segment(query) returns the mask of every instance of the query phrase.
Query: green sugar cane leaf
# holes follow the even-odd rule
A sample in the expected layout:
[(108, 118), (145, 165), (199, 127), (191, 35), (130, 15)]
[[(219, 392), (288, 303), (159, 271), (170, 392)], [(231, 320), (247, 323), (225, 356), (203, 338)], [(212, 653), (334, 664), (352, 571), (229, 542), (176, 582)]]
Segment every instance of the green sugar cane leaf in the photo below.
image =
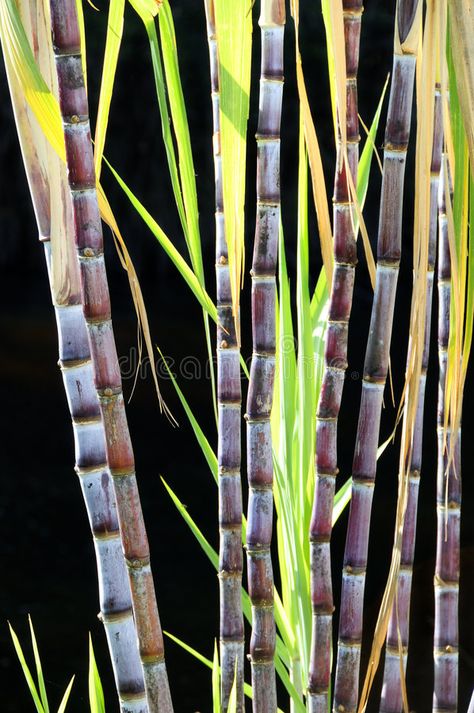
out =
[(463, 349), (463, 361), (467, 370), (467, 363), (471, 349), (472, 344), (474, 309), (474, 182), (471, 171), (469, 181), (469, 225), (468, 266), (466, 316)]
[(102, 160), (110, 111), (110, 108), (123, 32), (124, 20), (125, 0), (110, 0), (107, 27), (106, 41), (97, 115), (94, 146), (94, 161), (97, 181), (100, 177)]
[(277, 655), (275, 658), (275, 669), (292, 701), (294, 705), (294, 709), (300, 713), (306, 713), (306, 708), (289, 676), (287, 669), (280, 660)]
[(161, 479), (167, 491), (176, 507), (189, 527), (207, 556), (215, 568), (218, 571), (219, 559), (218, 555), (209, 543), (193, 519), (189, 514), (187, 509), (163, 478), (162, 476)]
[(214, 4), (216, 35), (219, 57), (220, 117), (220, 133), (222, 164), (223, 198), (225, 229), (228, 253), (232, 300), (234, 315), (238, 316), (239, 298), (244, 260), (244, 219), (246, 156), (246, 137), (249, 108), (252, 34), (252, 0), (215, 0)]
[(28, 619), (32, 644), (36, 669), (38, 683), (41, 700), (45, 713), (49, 713), (49, 706), (47, 696), (42, 668), (41, 660), (38, 649), (37, 642), (32, 622), (30, 614), (28, 615)]
[(144, 23), (149, 43), (161, 124), (162, 134), (172, 187), (179, 216), (188, 249), (190, 252), (188, 229), (178, 171), (175, 149), (171, 129), (171, 119), (169, 113), (162, 62), (157, 33), (153, 15), (143, 7), (142, 3), (135, 0), (128, 0)]
[(108, 161), (104, 157), (104, 160), (123, 191), (137, 212), (156, 238), (183, 278), (188, 285), (202, 307), (209, 315), (217, 323), (217, 311), (215, 306), (208, 294), (202, 287), (194, 272), (164, 232)]
[(213, 707), (213, 713), (221, 713), (220, 688), (219, 656), (218, 651), (217, 641), (215, 639), (214, 644), (214, 652), (212, 666), (212, 685)]
[(389, 80), (389, 77), (387, 77), (370, 127), (358, 165), (357, 180), (357, 197), (361, 210), (363, 209), (368, 187), (371, 164), (375, 148), (375, 142), (378, 129), (381, 112)]
[(305, 532), (309, 527), (310, 510), (307, 506), (307, 487), (311, 492), (311, 499), (313, 489), (315, 416), (317, 397), (314, 375), (314, 355), (309, 290), (309, 257), (307, 160), (304, 142), (303, 128), (300, 121), (299, 161), (298, 174), (298, 219), (297, 242), (297, 271), (296, 290), (298, 349), (297, 367), (298, 389), (298, 422), (297, 427), (299, 435), (298, 470), (296, 487), (298, 496), (299, 514), (302, 519), (302, 525)]
[(38, 713), (46, 713), (41, 701), (32, 676), (23, 653), (22, 647), (16, 634), (11, 625), (8, 624), (15, 650), (20, 663), (32, 698)]
[(197, 440), (217, 484), (218, 480), (218, 465), (217, 458), (192, 411), (182, 391), (179, 386), (175, 377), (171, 371), (159, 347), (158, 351), (168, 374), (187, 416)]
[(281, 481), (283, 488), (280, 493), (277, 486), (275, 494), (277, 508), (284, 504), (283, 494), (290, 486), (292, 467), (293, 442), (296, 400), (296, 362), (295, 345), (291, 309), (291, 296), (287, 271), (283, 230), (280, 223), (279, 244), (278, 281), (277, 332), (275, 383), (274, 392), (274, 399), (271, 417), (274, 457), (279, 464), (282, 472), (286, 473), (288, 477)]
[(83, 73), (84, 77), (84, 83), (87, 89), (88, 84), (87, 79), (87, 58), (86, 37), (84, 16), (82, 0), (76, 0), (75, 4), (76, 6), (77, 16), (80, 38), (80, 47)]
[[(195, 174), (188, 123), (180, 76), (173, 20), (169, 3), (165, 0), (159, 14), (159, 23), (165, 73), (163, 67), (154, 18), (139, 0), (129, 0), (144, 23), (149, 42), (161, 121), (162, 133), (173, 192), (193, 270), (204, 290), (205, 284), (201, 243)], [(204, 311), (204, 321), (205, 337), (210, 365), (212, 362), (212, 348), (208, 316)], [(214, 411), (217, 423), (217, 396), (214, 369), (211, 369), (211, 386)], [(179, 157), (179, 174), (171, 128), (172, 121)], [(169, 113), (167, 96), (170, 104), (171, 117)]]
[(105, 705), (102, 685), (97, 667), (93, 648), (91, 635), (89, 633), (89, 660), (88, 683), (90, 707), (91, 713), (105, 713)]
[(175, 34), (172, 15), (168, 0), (164, 0), (158, 19), (168, 95), (179, 158), (179, 166), (182, 192), (188, 229), (189, 250), (193, 269), (204, 287), (204, 273), (198, 215), (198, 207), (194, 164), (186, 109), (180, 76)]
[[(219, 558), (218, 554), (210, 544), (189, 513), (185, 506), (164, 479), (161, 477), (162, 482), (176, 507), (188, 526), (191, 530), (216, 571), (218, 571), (219, 562)], [(248, 595), (246, 591), (242, 588), (242, 598), (244, 614), (249, 622), (251, 621), (251, 603)], [(281, 637), (277, 636), (277, 650), (283, 661), (287, 662), (287, 657), (285, 653), (286, 649)], [(281, 600), (280, 602), (280, 610), (282, 609)], [(285, 628), (282, 625), (281, 630)]]
[(66, 689), (62, 699), (59, 707), (57, 713), (64, 713), (69, 699), (73, 684), (74, 684), (75, 676), (72, 676), (72, 677)]
[[(213, 671), (214, 662), (209, 659), (177, 637), (169, 632), (165, 631), (163, 633), (171, 640), (190, 654), (200, 662)], [(252, 687), (248, 684), (244, 682), (244, 694), (250, 699), (252, 699)], [(283, 713), (278, 707), (277, 713)], [(305, 709), (303, 708), (300, 713), (304, 713)], [(221, 670), (219, 666), (219, 672)]]
[[(199, 661), (212, 670), (213, 668), (213, 661), (212, 661), (200, 653), (195, 649), (187, 644), (183, 641), (169, 632), (165, 631), (163, 633), (170, 639), (190, 654)], [(250, 685), (244, 682), (244, 693), (248, 698), (252, 699), (252, 689)], [(219, 674), (221, 670), (219, 665)]]
[(336, 492), (334, 499), (334, 503), (332, 519), (332, 525), (334, 526), (337, 521), (342, 513), (349, 502), (351, 497), (352, 478), (348, 478), (342, 487)]
[(236, 685), (237, 675), (237, 660), (235, 663), (235, 668), (233, 682), (229, 696), (228, 704), (227, 713), (237, 713), (237, 689)]

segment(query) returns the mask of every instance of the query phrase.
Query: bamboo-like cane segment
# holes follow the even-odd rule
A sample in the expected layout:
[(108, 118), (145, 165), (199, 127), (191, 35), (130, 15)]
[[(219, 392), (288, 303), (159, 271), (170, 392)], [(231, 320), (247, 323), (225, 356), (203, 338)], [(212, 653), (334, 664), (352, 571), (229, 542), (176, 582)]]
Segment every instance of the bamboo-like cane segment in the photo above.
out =
[(242, 538), (242, 496), (240, 470), (241, 466), (241, 394), (239, 348), (232, 309), (232, 300), (223, 208), (222, 163), (220, 141), (220, 101), (218, 59), (213, 0), (205, 0), (205, 4), (210, 63), (211, 92), (213, 115), (213, 148), (215, 180), (216, 268), (216, 282), (218, 323), (217, 334), (218, 445), (219, 491), (219, 523), (220, 537), (219, 560), (220, 614), (221, 701), (222, 711), (227, 711), (231, 689), (235, 678), (236, 686), (237, 712), (244, 712), (244, 629), (241, 596), (243, 561)]
[[(99, 588), (100, 617), (104, 624), (120, 706), (121, 713), (147, 713), (148, 709), (145, 696), (143, 674), (139, 657), (132, 611), (130, 589), (122, 550), (116, 510), (115, 498), (106, 460), (104, 433), (93, 378), (86, 327), (80, 300), (71, 294), (67, 302), (58, 304), (54, 296), (51, 268), (51, 246), (50, 239), (51, 217), (48, 179), (41, 167), (25, 102), (17, 90), (6, 61), (7, 74), (20, 144), (41, 241), (44, 247), (57, 324), (59, 347), (59, 357), (67, 399), (73, 423), (76, 467), (94, 540)], [(72, 278), (69, 284), (75, 284), (79, 280)]]
[(436, 244), (438, 217), (438, 190), (441, 162), (442, 141), (443, 137), (442, 126), (441, 95), (438, 87), (435, 95), (433, 147), (431, 165), (430, 207), (430, 229), (428, 255), (427, 294), (425, 318), (425, 339), (419, 388), (417, 409), (411, 453), (411, 463), (405, 520), (403, 532), (400, 570), (398, 578), (396, 599), (391, 614), (386, 641), (384, 676), (380, 707), (380, 713), (401, 713), (403, 709), (402, 687), (400, 675), (399, 634), (403, 653), (403, 666), (406, 671), (409, 637), (410, 607), (415, 546), (418, 499), (422, 461), (424, 402), (429, 353), (433, 287), (436, 256)]
[[(352, 301), (357, 253), (353, 209), (346, 172), (349, 167), (355, 186), (357, 174), (359, 135), (357, 84), (362, 7), (362, 0), (343, 0), (346, 66), (346, 126), (338, 128), (337, 155), (333, 205), (334, 243), (334, 268), (329, 307), (324, 373), (317, 413), (316, 438), (316, 470), (313, 508), (310, 530), (312, 625), (311, 655), (308, 682), (308, 701), (310, 713), (327, 713), (331, 670), (332, 644), (332, 614), (334, 610), (332, 589), (330, 543), (332, 527), (332, 515), (337, 472), (337, 425), (347, 364), (347, 348), (348, 330)], [(348, 165), (343, 161), (342, 151), (341, 128), (346, 132)]]
[[(59, 362), (72, 421), (74, 434), (76, 467), (94, 541), (99, 585), (100, 617), (104, 624), (122, 713), (146, 713), (148, 709), (133, 617), (130, 588), (122, 548), (113, 485), (107, 466), (104, 432), (93, 376), (86, 326), (81, 304), (54, 304), (59, 340)], [(51, 262), (50, 244), (48, 239), (44, 243), (47, 264)]]
[(274, 615), (274, 584), (270, 549), (273, 517), (273, 472), (270, 418), (273, 396), (276, 338), (275, 306), (276, 290), (275, 274), (277, 257), (280, 214), (280, 129), (283, 86), (283, 58), (285, 7), (284, 0), (262, 0), (259, 22), (262, 42), (259, 111), (257, 134), (257, 219), (252, 266), (252, 321), (253, 349), (247, 405), (247, 467), (249, 487), (247, 538), (248, 589), (252, 604), (252, 632), (250, 646), (254, 713), (275, 713), (277, 708), (274, 660), (276, 633)]
[(163, 640), (150, 564), (150, 554), (137, 485), (133, 452), (126, 418), (120, 373), (111, 319), (111, 307), (103, 251), (103, 236), (97, 201), (96, 184), (86, 95), (80, 50), (80, 39), (75, 0), (51, 0), (51, 26), (58, 81), (60, 107), (63, 121), (68, 177), (72, 200), (75, 229), (75, 240), (81, 276), (82, 304), (86, 321), (95, 382), (105, 433), (107, 458), (114, 487), (123, 549), (129, 573), (133, 608), (145, 681), (145, 687), (150, 713), (169, 713), (173, 711), (164, 657)]
[(388, 368), (395, 298), (401, 252), (401, 238), (403, 189), (406, 155), (409, 137), (416, 57), (421, 17), (421, 3), (417, 0), (398, 0), (395, 30), (393, 71), (384, 147), (384, 165), (378, 237), (376, 284), (365, 360), (361, 400), (352, 475), (353, 483), (343, 567), (338, 649), (333, 710), (349, 713), (356, 710), (358, 700), (361, 646), (363, 626), (363, 605), (372, 501), (375, 481), (381, 410)]
[(445, 431), (445, 390), (450, 324), (451, 278), (451, 266), (446, 209), (446, 183), (449, 179), (449, 167), (445, 153), (442, 162), (439, 196), (438, 298), (439, 302), (438, 335), (439, 378), (437, 420), (438, 440), (437, 497), (437, 550), (434, 582), (435, 604), (434, 655), (434, 680), (433, 713), (457, 712), (458, 684), (458, 622), (461, 488), (461, 429), (459, 427), (453, 454), (450, 461), (450, 433)]

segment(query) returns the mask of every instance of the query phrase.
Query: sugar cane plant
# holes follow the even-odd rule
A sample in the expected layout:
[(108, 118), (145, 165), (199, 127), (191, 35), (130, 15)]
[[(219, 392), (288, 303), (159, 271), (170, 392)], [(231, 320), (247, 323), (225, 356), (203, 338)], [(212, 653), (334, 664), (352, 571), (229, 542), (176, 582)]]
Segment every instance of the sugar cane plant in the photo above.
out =
[(376, 469), (376, 461), (383, 396), (389, 363), (389, 353), (401, 247), (403, 183), (411, 117), (411, 109), (416, 58), (421, 18), (421, 3), (406, 3), (402, 0), (397, 5), (395, 29), (393, 70), (384, 146), (384, 167), (382, 183), (377, 252), (377, 269), (375, 291), (365, 361), (359, 418), (352, 473), (353, 483), (345, 552), (339, 620), (337, 661), (334, 696), (334, 709), (351, 710), (357, 708), (363, 621), (363, 603), (367, 562), (370, 517)]
[(218, 457), (219, 479), (219, 500), (220, 553), (219, 572), (220, 594), (220, 656), (222, 669), (220, 699), (221, 706), (226, 710), (234, 679), (238, 711), (243, 709), (244, 627), (241, 600), (243, 558), (242, 547), (242, 501), (240, 475), (241, 455), (241, 393), (238, 327), (239, 314), (233, 311), (228, 251), (225, 234), (223, 176), (220, 129), (220, 99), (218, 53), (214, 1), (206, 0), (205, 5), (209, 52), (213, 126), (213, 145), (215, 180), (215, 213), (216, 301), (218, 322), (217, 333)]
[[(411, 694), (404, 675), (419, 664), (409, 656), (409, 629), (418, 499), (424, 427), (434, 427), (425, 404), (437, 232), (439, 383), (436, 565), (434, 570), (433, 711), (455, 711), (458, 706), (461, 419), (474, 313), (474, 251), (470, 242), (473, 207), (474, 22), (469, 1), (396, 0), (393, 66), (386, 128), (375, 270), (363, 213), (383, 94), (359, 159), (358, 57), (370, 52), (370, 38), (361, 41), (362, 3), (358, 0), (322, 0), (335, 143), (325, 151), (333, 156), (334, 201), (331, 227), (318, 132), (318, 108), (310, 105), (298, 0), (289, 3), (295, 34), (293, 61), (284, 51), (285, 3), (281, 0), (262, 0), (254, 12), (251, 0), (205, 0), (201, 9), (209, 49), (214, 171), (216, 301), (207, 294), (192, 144), (172, 9), (168, 0), (129, 0), (145, 28), (150, 50), (166, 164), (189, 263), (156, 221), (104, 155), (125, 15), (125, 0), (111, 0), (93, 156), (84, 73), (84, 32), (76, 0), (0, 1), (0, 30), (13, 106), (40, 237), (44, 242), (58, 327), (61, 366), (75, 434), (76, 463), (96, 547), (101, 607), (122, 711), (173, 711), (164, 658), (162, 637), (111, 320), (100, 216), (112, 227), (130, 282), (149, 353), (153, 348), (136, 274), (100, 181), (103, 163), (194, 294), (204, 316), (204, 340), (211, 355), (209, 317), (216, 322), (217, 389), (210, 389), (218, 426), (215, 438), (206, 434), (171, 369), (167, 371), (218, 487), (218, 552), (212, 546), (170, 486), (165, 488), (219, 575), (220, 612), (214, 660), (169, 635), (212, 669), (213, 711), (243, 713), (249, 695), (255, 712), (356, 711), (366, 710), (386, 639), (382, 693), (373, 706), (386, 713), (407, 711)], [(375, 628), (364, 683), (359, 693), (365, 590), (372, 504), (378, 455), (388, 446), (379, 442), (404, 226), (412, 238), (413, 281), (405, 380), (395, 426), (402, 423), (393, 547), (387, 582)], [(341, 446), (337, 439), (347, 358), (359, 230), (374, 290), (351, 478), (335, 493)], [(295, 70), (297, 98), (292, 115), (298, 116), (297, 179), (297, 219), (280, 206), (280, 129), (285, 61)], [(256, 219), (251, 278), (245, 278), (245, 190), (253, 181), (246, 167), (251, 150), (257, 161)], [(413, 229), (403, 225), (403, 198), (414, 89), (417, 107)], [(252, 92), (258, 95), (251, 78), (252, 28), (259, 15), (261, 68), (256, 150), (247, 140)], [(331, 530), (350, 498), (340, 602), (332, 593), (332, 572), (339, 564), (330, 551)], [(241, 479), (242, 393), (246, 389), (248, 522), (244, 517)], [(324, 269), (313, 283), (311, 217), (310, 177)], [(253, 327), (250, 375), (241, 366), (247, 322)], [(242, 313), (240, 291), (251, 282), (251, 312)], [(294, 291), (290, 263), (293, 223), (297, 224)], [(334, 608), (339, 622), (337, 648), (332, 641)], [(251, 685), (245, 682), (245, 651), (250, 659)], [(243, 587), (244, 545), (247, 553), (247, 590)], [(53, 48), (44, 32), (49, 17)], [(424, 481), (436, 482), (425, 465)], [(245, 638), (244, 616), (252, 629)], [(435, 218), (439, 193), (439, 227)]]
[(427, 291), (425, 321), (425, 341), (422, 360), (422, 370), (420, 375), (418, 401), (411, 459), (410, 477), (403, 533), (402, 552), (395, 604), (392, 608), (388, 629), (385, 653), (384, 680), (381, 697), (380, 711), (403, 711), (403, 699), (400, 669), (399, 641), (403, 652), (403, 665), (406, 670), (409, 635), (410, 608), (418, 501), (422, 462), (424, 407), (427, 371), (429, 358), (433, 287), (437, 242), (438, 202), (438, 189), (441, 163), (442, 135), (442, 117), (441, 96), (439, 85), (435, 95), (433, 145), (431, 164), (430, 199), (430, 211), (427, 279)]
[(252, 267), (252, 322), (253, 350), (247, 402), (247, 465), (249, 493), (247, 539), (248, 589), (252, 604), (252, 634), (250, 646), (254, 713), (271, 713), (276, 710), (276, 686), (274, 665), (275, 647), (275, 626), (273, 596), (274, 583), (270, 549), (273, 518), (273, 472), (270, 418), (273, 398), (276, 332), (275, 309), (276, 285), (275, 276), (280, 218), (280, 126), (283, 89), (283, 56), (285, 9), (283, 0), (262, 0), (259, 20), (262, 41), (259, 113), (257, 132), (257, 215)]
[[(53, 239), (61, 239), (61, 232), (70, 231), (72, 226), (71, 202), (67, 199), (67, 180), (59, 159), (46, 143), (34, 142), (34, 120), (17, 85), (14, 72), (5, 56), (20, 143), (37, 221), (39, 237), (44, 249), (58, 331), (59, 359), (74, 431), (76, 466), (94, 540), (97, 564), (101, 616), (104, 623), (122, 712), (147, 711), (142, 671), (135, 642), (136, 635), (131, 606), (130, 591), (121, 545), (114, 494), (107, 464), (104, 432), (93, 377), (87, 333), (80, 298), (78, 266), (75, 261), (69, 261), (67, 280), (69, 287), (65, 294), (57, 291), (52, 272), (51, 257), (51, 230), (57, 232)], [(43, 9), (40, 3), (30, 8), (32, 36), (36, 39), (31, 44), (38, 47), (38, 36), (46, 40)], [(66, 219), (65, 225), (59, 224), (52, 199), (56, 189), (63, 194)]]
[(337, 425), (347, 364), (347, 341), (357, 256), (354, 213), (351, 190), (347, 175), (350, 170), (353, 186), (357, 179), (359, 128), (357, 108), (357, 76), (362, 8), (362, 2), (343, 2), (346, 76), (344, 107), (338, 107), (337, 147), (333, 205), (334, 267), (328, 315), (324, 373), (317, 410), (316, 443), (316, 470), (314, 503), (310, 531), (311, 567), (311, 591), (313, 612), (311, 657), (308, 688), (310, 711), (327, 711), (331, 673), (333, 600), (331, 576), (330, 538), (332, 527), (332, 513), (337, 472)]

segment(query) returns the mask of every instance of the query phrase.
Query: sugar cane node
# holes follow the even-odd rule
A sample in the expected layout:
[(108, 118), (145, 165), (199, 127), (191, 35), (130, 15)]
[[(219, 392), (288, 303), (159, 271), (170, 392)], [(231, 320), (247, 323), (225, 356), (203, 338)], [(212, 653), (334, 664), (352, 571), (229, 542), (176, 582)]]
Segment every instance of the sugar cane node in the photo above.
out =
[(71, 369), (75, 369), (79, 367), (85, 366), (91, 363), (91, 358), (86, 358), (84, 359), (75, 359), (67, 360), (59, 359), (57, 363), (62, 372)]
[(101, 423), (101, 419), (100, 414), (92, 416), (73, 416), (71, 420), (74, 425), (79, 426), (84, 426)]
[(126, 609), (115, 611), (111, 613), (99, 612), (96, 617), (103, 623), (109, 623), (118, 622), (126, 618), (132, 614), (132, 608), (126, 608)]
[(107, 470), (109, 464), (105, 463), (95, 464), (91, 466), (75, 466), (74, 470), (79, 477), (84, 477), (91, 474), (102, 471)]
[(128, 567), (133, 570), (137, 570), (143, 567), (149, 567), (150, 563), (150, 557), (146, 557), (142, 558), (136, 558), (130, 559), (126, 558), (126, 562)]

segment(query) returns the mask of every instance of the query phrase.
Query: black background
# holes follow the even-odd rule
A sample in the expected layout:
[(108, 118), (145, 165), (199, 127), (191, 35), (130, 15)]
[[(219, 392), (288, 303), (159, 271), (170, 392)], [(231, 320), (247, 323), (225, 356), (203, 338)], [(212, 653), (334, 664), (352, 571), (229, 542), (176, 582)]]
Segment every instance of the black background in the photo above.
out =
[[(76, 675), (69, 712), (87, 711), (87, 633), (91, 630), (105, 690), (107, 711), (117, 710), (102, 627), (96, 616), (98, 609), (93, 548), (77, 479), (74, 473), (72, 432), (57, 361), (57, 339), (46, 274), (16, 137), (3, 69), (0, 81), (0, 404), (0, 670), (1, 710), (9, 713), (34, 710), (6, 629), (9, 619), (28, 651), (27, 614), (33, 615), (53, 709), (72, 674)], [(159, 412), (151, 378), (139, 379), (128, 411), (163, 626), (210, 657), (218, 628), (218, 595), (216, 574), (171, 504), (158, 476), (165, 476), (212, 542), (217, 545), (217, 494), (212, 478), (170, 384), (162, 380), (162, 392), (181, 425), (175, 430)], [(146, 35), (131, 8), (127, 6), (124, 37), (105, 153), (184, 255), (184, 244), (169, 184)], [(104, 168), (103, 181), (139, 274), (155, 341), (175, 363), (175, 371), (188, 356), (197, 360), (204, 374), (206, 357), (199, 310), (190, 292)], [(411, 708), (421, 713), (431, 710), (435, 512), (434, 505), (436, 458), (435, 416), (437, 379), (436, 333), (434, 327), (426, 402), (423, 473), (420, 496), (408, 679)], [(214, 295), (213, 252), (213, 178), (208, 58), (203, 4), (189, 0), (174, 0), (173, 5), (182, 78), (193, 142), (206, 273), (210, 293)], [(472, 405), (472, 379), (467, 380), (463, 437), (464, 502), (463, 506), (460, 638), (460, 711), (465, 710), (474, 680), (473, 547), (470, 412)], [(372, 526), (366, 594), (366, 632), (372, 632), (388, 570), (396, 495), (398, 459), (396, 447), (390, 447), (379, 462)], [(361, 251), (351, 324), (348, 371), (339, 426), (341, 483), (350, 472), (372, 295), (365, 260)], [(301, 3), (301, 44), (309, 94), (323, 154), (329, 196), (331, 192), (334, 154), (322, 20), (318, 4)], [(391, 63), (394, 3), (372, 0), (364, 12), (359, 79), (360, 114), (369, 124)], [(285, 95), (282, 124), (282, 208), (290, 272), (294, 284), (296, 218), (297, 107), (294, 68), (294, 31), (289, 18), (286, 45)], [(401, 393), (407, 345), (407, 321), (411, 291), (411, 242), (414, 144), (412, 140), (407, 168), (404, 244), (392, 344), (392, 367), (396, 399)], [(166, 653), (176, 712), (210, 711), (210, 672), (168, 641)], [(126, 277), (115, 254), (111, 236), (105, 235), (116, 338), (120, 357), (132, 356), (136, 341), (136, 323)], [(94, 123), (108, 5), (98, 2), (99, 12), (84, 4), (88, 36), (89, 95)], [(254, 225), (255, 141), (259, 63), (259, 31), (255, 25), (252, 99), (248, 151), (247, 243), (250, 256)], [(209, 381), (203, 377), (179, 381), (209, 438), (215, 444)], [(380, 177), (374, 163), (365, 215), (373, 247), (376, 239)], [(335, 593), (338, 597), (346, 516), (336, 525), (333, 541)], [(250, 356), (248, 276), (242, 302), (243, 356)], [(392, 431), (395, 412), (387, 389), (380, 440)], [(313, 285), (321, 267), (313, 216), (311, 269)], [(130, 396), (133, 380), (126, 377), (123, 391)], [(378, 686), (370, 710), (377, 710)], [(383, 130), (376, 142), (381, 149)]]

